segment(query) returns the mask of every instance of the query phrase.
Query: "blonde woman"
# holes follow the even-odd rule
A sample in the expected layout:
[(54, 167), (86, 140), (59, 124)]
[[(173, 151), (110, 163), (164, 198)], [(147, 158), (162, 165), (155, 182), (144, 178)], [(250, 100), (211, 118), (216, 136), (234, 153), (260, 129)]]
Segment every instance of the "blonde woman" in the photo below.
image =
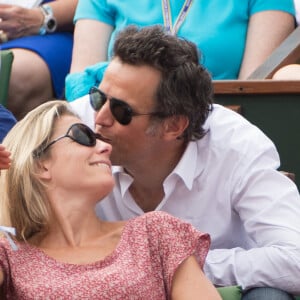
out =
[(202, 269), (210, 242), (209, 236), (196, 230), (190, 225), (162, 212), (153, 212), (128, 221), (112, 222), (103, 221), (96, 216), (94, 209), (97, 202), (111, 192), (114, 185), (110, 162), (111, 146), (104, 141), (78, 118), (64, 101), (50, 101), (32, 111), (10, 131), (3, 143), (6, 148), (11, 154), (12, 162), (10, 168), (1, 174), (0, 190), (1, 208), (0, 225), (6, 236), (0, 239), (0, 283), (2, 291), (7, 299), (181, 299), (221, 299), (217, 291), (204, 275)]

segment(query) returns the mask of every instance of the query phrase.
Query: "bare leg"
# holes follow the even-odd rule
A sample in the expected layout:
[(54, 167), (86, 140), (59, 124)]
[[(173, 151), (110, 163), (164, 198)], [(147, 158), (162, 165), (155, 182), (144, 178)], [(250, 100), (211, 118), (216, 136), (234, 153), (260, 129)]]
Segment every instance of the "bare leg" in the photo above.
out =
[(280, 80), (300, 80), (300, 64), (291, 64), (285, 66), (280, 69), (273, 75), (273, 79)]
[(14, 60), (12, 65), (12, 69), (9, 87), (7, 106), (9, 110), (11, 110), (16, 117), (18, 119), (22, 118), (27, 112), (42, 103), (53, 98), (53, 89), (49, 70), (47, 65), (39, 55), (31, 51), (23, 49), (12, 49), (14, 54)]

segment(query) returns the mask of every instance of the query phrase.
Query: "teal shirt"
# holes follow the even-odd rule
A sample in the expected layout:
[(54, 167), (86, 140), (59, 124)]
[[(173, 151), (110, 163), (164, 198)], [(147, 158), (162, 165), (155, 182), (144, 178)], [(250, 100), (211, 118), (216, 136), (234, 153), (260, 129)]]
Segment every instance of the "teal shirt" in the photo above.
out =
[[(206, 67), (211, 74), (213, 79), (237, 79), (239, 72), (245, 47), (248, 23), (251, 16), (256, 13), (267, 10), (280, 10), (294, 15), (294, 7), (293, 0), (194, 0), (183, 23), (178, 32), (177, 35), (188, 39), (196, 44), (202, 54), (202, 59), (201, 63)], [(115, 34), (126, 26), (134, 24), (140, 26), (144, 26), (158, 24), (164, 25), (162, 4), (161, 0), (79, 0), (74, 20), (85, 19), (94, 19), (109, 24), (115, 28), (109, 46), (108, 53), (108, 57), (110, 57)], [(172, 18), (174, 23), (182, 7), (184, 0), (170, 0)]]
[[(177, 34), (178, 36), (187, 38), (196, 44), (202, 53), (203, 57), (202, 62), (211, 73), (214, 79), (237, 79), (243, 56), (245, 46), (248, 23), (250, 17), (255, 13), (267, 10), (281, 10), (289, 13), (294, 14), (293, 0), (194, 0), (185, 20)], [(163, 16), (161, 0), (106, 0), (79, 0), (78, 6), (75, 17), (75, 21), (81, 18), (90, 18), (112, 25), (115, 29), (111, 40), (109, 52), (111, 49), (115, 33), (130, 24), (135, 24), (140, 26), (144, 26), (156, 24), (163, 24)], [(184, 2), (183, 0), (170, 0), (173, 23), (174, 24)]]

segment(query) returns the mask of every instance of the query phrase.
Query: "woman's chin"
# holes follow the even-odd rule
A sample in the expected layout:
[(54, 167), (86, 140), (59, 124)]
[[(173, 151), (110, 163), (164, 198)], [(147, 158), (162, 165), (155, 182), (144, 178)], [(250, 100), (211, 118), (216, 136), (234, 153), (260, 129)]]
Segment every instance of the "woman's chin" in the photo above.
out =
[(115, 184), (115, 182), (113, 178), (110, 179), (112, 180), (103, 181), (103, 180), (99, 183), (99, 187), (101, 187), (101, 189), (98, 189), (95, 193), (97, 196), (97, 202), (99, 202), (100, 201), (111, 193)]

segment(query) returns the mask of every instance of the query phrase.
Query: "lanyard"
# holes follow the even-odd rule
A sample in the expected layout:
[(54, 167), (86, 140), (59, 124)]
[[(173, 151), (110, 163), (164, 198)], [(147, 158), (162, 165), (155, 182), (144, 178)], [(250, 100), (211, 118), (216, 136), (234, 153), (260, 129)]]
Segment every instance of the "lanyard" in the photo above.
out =
[(171, 14), (170, 4), (169, 0), (162, 0), (163, 15), (165, 27), (168, 33), (173, 34), (171, 35), (176, 35), (180, 27), (184, 21), (189, 9), (191, 6), (193, 0), (185, 0), (185, 1), (177, 18), (173, 27), (172, 23), (172, 19)]

